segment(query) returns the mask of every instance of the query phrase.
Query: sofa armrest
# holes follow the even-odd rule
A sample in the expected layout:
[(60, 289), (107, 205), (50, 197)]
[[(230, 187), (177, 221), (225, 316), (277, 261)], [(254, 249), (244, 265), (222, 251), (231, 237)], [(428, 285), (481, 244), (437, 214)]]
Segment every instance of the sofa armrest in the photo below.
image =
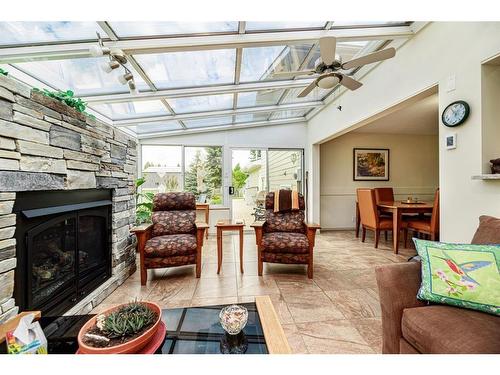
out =
[(256, 244), (259, 249), (262, 241), (263, 231), (263, 230), (265, 223), (265, 221), (256, 221), (250, 225), (253, 227), (255, 231), (256, 239)]
[(416, 296), (421, 283), (421, 267), (420, 262), (409, 262), (397, 264), (380, 266), (375, 268), (376, 278), (378, 286), (382, 315), (382, 321), (383, 341), (382, 352), (385, 354), (399, 354), (399, 343), (401, 336), (401, 322), (404, 309), (415, 307), (425, 306), (426, 303), (418, 300)]
[(315, 239), (316, 231), (320, 229), (321, 228), (319, 224), (315, 223), (310, 223), (304, 222), (304, 224), (306, 228), (306, 234), (311, 245), (312, 245), (313, 248), (315, 244)]
[(151, 237), (152, 230), (153, 224), (151, 223), (146, 223), (137, 226), (130, 229), (130, 232), (134, 233), (136, 235), (137, 239), (137, 250), (140, 254), (141, 265), (142, 264), (144, 264), (144, 250), (145, 244)]

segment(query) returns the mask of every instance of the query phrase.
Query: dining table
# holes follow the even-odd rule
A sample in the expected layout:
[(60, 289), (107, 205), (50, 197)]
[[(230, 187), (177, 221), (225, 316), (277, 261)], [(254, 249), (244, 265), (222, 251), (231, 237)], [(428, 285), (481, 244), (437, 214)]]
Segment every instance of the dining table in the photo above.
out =
[(400, 232), (402, 228), (402, 214), (415, 214), (432, 213), (433, 207), (433, 202), (421, 201), (413, 202), (409, 203), (402, 201), (382, 201), (377, 204), (377, 209), (381, 212), (388, 212), (392, 213), (393, 223), (393, 252), (397, 255), (399, 247)]

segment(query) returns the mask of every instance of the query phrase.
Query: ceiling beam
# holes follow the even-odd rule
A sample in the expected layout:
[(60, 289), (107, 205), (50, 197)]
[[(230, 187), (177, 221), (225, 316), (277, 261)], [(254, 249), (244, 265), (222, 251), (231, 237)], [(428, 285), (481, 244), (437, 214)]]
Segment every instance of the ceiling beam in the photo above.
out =
[(223, 94), (264, 90), (281, 89), (303, 87), (309, 85), (314, 79), (298, 79), (296, 80), (264, 81), (258, 82), (234, 84), (199, 87), (170, 89), (144, 92), (135, 95), (129, 93), (100, 95), (81, 97), (84, 101), (90, 104), (115, 103), (161, 99), (167, 99), (183, 97), (201, 96), (219, 94)]
[(183, 120), (190, 120), (204, 118), (222, 117), (243, 114), (247, 114), (267, 112), (290, 110), (296, 110), (319, 107), (324, 105), (321, 101), (312, 101), (314, 102), (295, 103), (279, 105), (264, 106), (233, 109), (213, 111), (179, 114), (164, 116), (140, 117), (113, 121), (113, 125), (118, 127), (131, 126), (135, 126), (146, 123), (165, 122)]
[[(381, 40), (407, 38), (415, 35), (409, 26), (380, 27), (353, 29), (323, 30), (291, 31), (244, 34), (214, 35), (181, 37), (170, 37), (146, 39), (132, 39), (103, 42), (108, 47), (121, 49), (127, 54), (140, 54), (204, 50), (241, 48), (280, 45), (287, 45), (316, 42), (320, 38), (326, 36), (335, 36), (338, 41)], [(96, 44), (95, 42), (76, 42), (34, 46), (14, 47), (0, 49), (0, 63), (14, 63), (26, 61), (63, 59), (89, 57), (89, 47)]]
[[(297, 123), (306, 122), (302, 116), (298, 118), (294, 118), (262, 121), (243, 123), (227, 125), (223, 125), (200, 128), (196, 128), (175, 130), (162, 132), (144, 133), (136, 133), (137, 138), (142, 140), (147, 139), (172, 136), (177, 135), (200, 133), (228, 130), (238, 130), (258, 127), (280, 125)], [(146, 142), (141, 144), (148, 144)]]

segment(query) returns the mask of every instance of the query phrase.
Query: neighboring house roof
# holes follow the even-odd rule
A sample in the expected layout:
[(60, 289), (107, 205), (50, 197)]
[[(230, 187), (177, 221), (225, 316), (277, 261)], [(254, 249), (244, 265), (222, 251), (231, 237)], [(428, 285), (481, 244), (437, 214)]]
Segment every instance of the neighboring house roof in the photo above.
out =
[(181, 167), (179, 166), (151, 166), (147, 168), (142, 172), (151, 173), (160, 173), (158, 174), (165, 173), (181, 173)]

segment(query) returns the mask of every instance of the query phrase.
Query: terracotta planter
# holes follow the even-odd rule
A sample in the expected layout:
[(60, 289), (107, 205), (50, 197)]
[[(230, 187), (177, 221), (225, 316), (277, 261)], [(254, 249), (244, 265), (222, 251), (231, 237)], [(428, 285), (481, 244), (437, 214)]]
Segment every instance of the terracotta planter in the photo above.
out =
[[(79, 352), (86, 354), (133, 354), (139, 352), (154, 336), (160, 326), (161, 318), (161, 309), (157, 304), (149, 302), (140, 302), (147, 305), (151, 309), (157, 313), (158, 317), (157, 321), (146, 331), (142, 335), (122, 344), (117, 345), (110, 347), (98, 348), (87, 345), (82, 340), (85, 333), (90, 329), (95, 326), (96, 322), (97, 316), (94, 317), (87, 322), (85, 324), (80, 330), (78, 336)], [(100, 314), (108, 315), (108, 314), (127, 304), (121, 304), (107, 310)]]

